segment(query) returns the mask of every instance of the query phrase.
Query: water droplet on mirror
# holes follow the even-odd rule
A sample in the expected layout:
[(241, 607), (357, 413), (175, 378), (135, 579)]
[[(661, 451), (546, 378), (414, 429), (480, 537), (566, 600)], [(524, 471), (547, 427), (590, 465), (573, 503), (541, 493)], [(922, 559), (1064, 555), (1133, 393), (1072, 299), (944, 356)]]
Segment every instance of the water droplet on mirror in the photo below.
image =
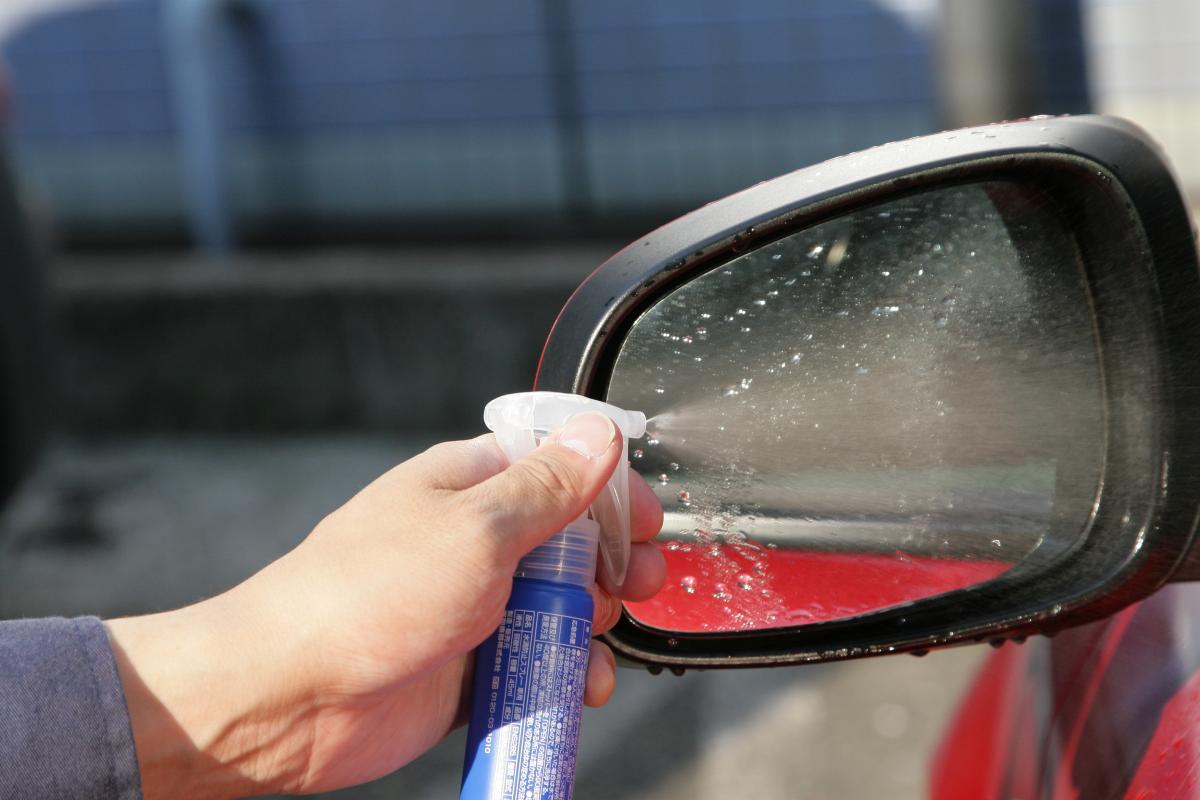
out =
[(680, 548), (680, 544), (675, 541), (670, 541), (666, 546), (667, 549), (673, 551), (678, 551)]
[(992, 539), (991, 544), (996, 548), (1002, 548), (1002, 543), (1000, 539)]
[(802, 339), (805, 341), (809, 341), (813, 340), (814, 336), (812, 333), (807, 333), (803, 335)]
[(812, 247), (807, 253), (807, 257), (814, 260), (818, 259), (823, 254), (825, 249), (823, 245), (818, 244)]
[(670, 470), (674, 471), (678, 471), (680, 468), (680, 464), (676, 462), (670, 462), (668, 466)]
[(757, 299), (753, 301), (754, 304), (761, 307), (766, 305), (767, 301), (764, 299)]
[(740, 316), (744, 316), (748, 313), (746, 309), (744, 308), (738, 308), (735, 313)]
[(665, 391), (664, 387), (658, 386), (660, 387), (655, 387), (654, 391), (656, 394), (660, 394), (660, 395), (665, 393)]
[(658, 479), (660, 484), (665, 485), (669, 483), (670, 479), (669, 475), (666, 473), (659, 473)]
[(782, 254), (778, 253), (775, 254), (771, 256), (771, 261), (778, 261), (782, 259)]
[(708, 332), (706, 328), (700, 327), (696, 329), (696, 336), (706, 336)]
[(693, 343), (693, 337), (685, 335), (681, 339), (682, 343), (689, 344)]
[(712, 318), (712, 314), (708, 312), (701, 312), (699, 316), (700, 316), (701, 319), (707, 320)]
[(882, 270), (880, 274), (884, 277), (890, 277), (891, 273), (890, 271), (886, 270)]
[(686, 507), (690, 506), (691, 502), (690, 492), (686, 490), (681, 490), (678, 495), (681, 505)]
[(728, 590), (724, 583), (717, 583), (714, 587), (713, 597), (718, 600), (725, 601), (732, 599), (732, 594)]
[(639, 448), (633, 451), (632, 456), (635, 459), (639, 459), (643, 458), (644, 454), (643, 450)]
[(696, 579), (692, 576), (684, 576), (680, 581), (680, 587), (689, 594), (694, 593), (696, 586)]
[(747, 390), (751, 387), (753, 380), (752, 378), (743, 378), (740, 383), (740, 389)]
[(747, 574), (739, 574), (736, 579), (737, 584), (740, 589), (747, 590), (751, 589), (753, 586), (753, 578)]
[(944, 315), (939, 315), (935, 317), (935, 326), (939, 328), (944, 328), (948, 322), (948, 318)]
[(799, 353), (796, 353), (791, 356), (791, 363), (796, 364), (802, 360), (803, 354)]
[(656, 438), (649, 438), (646, 443), (650, 446), (656, 446), (659, 444), (659, 440)]
[(741, 333), (749, 333), (752, 329), (748, 326), (743, 326), (739, 329)]
[(768, 296), (771, 297), (776, 297), (780, 294), (778, 290), (772, 290), (768, 292)]

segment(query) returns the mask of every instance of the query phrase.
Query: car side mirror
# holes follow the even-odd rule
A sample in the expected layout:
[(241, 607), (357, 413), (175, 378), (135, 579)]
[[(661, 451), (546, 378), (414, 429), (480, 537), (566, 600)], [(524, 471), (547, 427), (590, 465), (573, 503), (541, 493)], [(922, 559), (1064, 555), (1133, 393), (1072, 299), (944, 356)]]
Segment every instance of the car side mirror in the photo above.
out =
[(1108, 614), (1193, 571), (1188, 562), (1200, 497), (1200, 385), (1193, 338), (1200, 335), (1200, 274), (1187, 206), (1158, 149), (1137, 128), (1119, 119), (1092, 117), (1033, 119), (922, 137), (843, 157), (766, 182), (701, 208), (629, 245), (598, 269), (568, 301), (546, 342), (537, 388), (577, 392), (648, 413), (651, 432), (632, 446), (635, 467), (656, 487), (667, 515), (660, 543), (668, 564), (668, 585), (653, 600), (629, 605), (607, 640), (623, 658), (658, 668), (748, 666), (826, 660), (1049, 632)]

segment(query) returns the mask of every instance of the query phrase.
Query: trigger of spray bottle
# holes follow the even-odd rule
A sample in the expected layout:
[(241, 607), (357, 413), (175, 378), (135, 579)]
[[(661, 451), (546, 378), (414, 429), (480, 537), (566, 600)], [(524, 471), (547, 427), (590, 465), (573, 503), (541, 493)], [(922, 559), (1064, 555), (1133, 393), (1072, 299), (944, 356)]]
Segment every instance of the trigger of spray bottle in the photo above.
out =
[(604, 488), (590, 506), (591, 517), (599, 526), (599, 543), (603, 567), (613, 588), (623, 586), (627, 571), (630, 551), (631, 523), (629, 502), (628, 440), (643, 437), (648, 422), (642, 412), (625, 410), (607, 403), (578, 395), (550, 392), (528, 392), (502, 396), (490, 402), (484, 410), (484, 423), (493, 432), (511, 464), (535, 449), (545, 437), (560, 428), (576, 415), (589, 412), (604, 414), (612, 420), (622, 435), (622, 459)]

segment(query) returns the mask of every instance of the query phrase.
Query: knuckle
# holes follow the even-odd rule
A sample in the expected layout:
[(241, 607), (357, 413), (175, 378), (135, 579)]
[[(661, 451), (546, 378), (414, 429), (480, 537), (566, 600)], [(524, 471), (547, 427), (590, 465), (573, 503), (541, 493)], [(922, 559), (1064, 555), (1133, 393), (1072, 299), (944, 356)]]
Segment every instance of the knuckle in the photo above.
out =
[(552, 458), (536, 457), (519, 463), (523, 473), (522, 477), (532, 489), (561, 500), (575, 499), (582, 491), (582, 481), (575, 471), (568, 466)]

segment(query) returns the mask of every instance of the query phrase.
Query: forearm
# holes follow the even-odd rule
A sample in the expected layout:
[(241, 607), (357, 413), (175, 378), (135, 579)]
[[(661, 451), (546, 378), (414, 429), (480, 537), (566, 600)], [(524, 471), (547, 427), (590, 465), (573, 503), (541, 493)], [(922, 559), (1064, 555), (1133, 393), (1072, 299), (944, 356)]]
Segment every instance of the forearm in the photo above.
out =
[(259, 614), (248, 613), (243, 604), (224, 596), (182, 609), (154, 615), (113, 620), (108, 624), (119, 673), (127, 698), (145, 799), (182, 797), (197, 798), (241, 797), (280, 791), (301, 783), (308, 762), (314, 704), (307, 701), (298, 681), (289, 681), (285, 648)]

